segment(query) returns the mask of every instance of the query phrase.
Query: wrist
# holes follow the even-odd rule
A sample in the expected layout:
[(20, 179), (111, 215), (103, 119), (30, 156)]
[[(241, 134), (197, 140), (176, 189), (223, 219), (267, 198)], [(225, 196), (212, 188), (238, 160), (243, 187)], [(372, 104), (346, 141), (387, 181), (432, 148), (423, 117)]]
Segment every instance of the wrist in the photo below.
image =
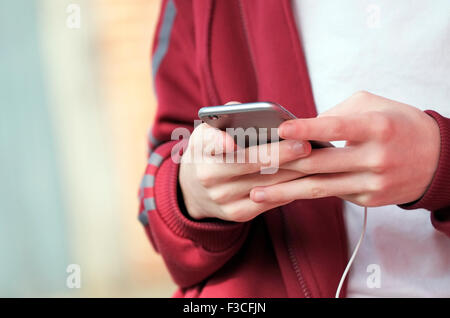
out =
[(450, 120), (431, 110), (428, 110), (424, 112), (431, 117), (438, 124), (440, 137), (439, 142), (440, 145), (439, 150), (439, 155), (437, 167), (430, 184), (429, 184), (428, 188), (421, 198), (416, 201), (399, 205), (402, 208), (409, 210), (423, 208), (431, 211), (435, 211), (447, 208), (450, 206), (450, 180), (448, 176), (450, 169)]
[(197, 202), (197, 197), (193, 192), (192, 186), (189, 185), (193, 183), (185, 182), (186, 177), (184, 173), (183, 164), (181, 164), (179, 172), (178, 184), (177, 189), (178, 187), (178, 196), (179, 204), (182, 209), (183, 214), (188, 218), (194, 221), (198, 221), (204, 219), (208, 217), (205, 212), (201, 204)]

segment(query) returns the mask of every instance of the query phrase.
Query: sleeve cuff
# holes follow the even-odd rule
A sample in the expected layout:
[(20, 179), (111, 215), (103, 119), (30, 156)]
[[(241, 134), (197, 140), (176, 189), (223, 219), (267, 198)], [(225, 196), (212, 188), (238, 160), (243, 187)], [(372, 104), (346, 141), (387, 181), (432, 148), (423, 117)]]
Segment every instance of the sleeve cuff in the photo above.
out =
[(213, 252), (221, 252), (233, 246), (238, 242), (247, 231), (248, 223), (239, 223), (223, 221), (218, 219), (203, 221), (198, 221), (192, 220), (185, 216), (180, 207), (178, 193), (178, 176), (179, 164), (174, 162), (170, 155), (172, 147), (177, 143), (175, 142), (160, 146), (165, 149), (157, 149), (165, 151), (165, 159), (156, 173), (154, 189), (155, 195), (156, 211), (167, 226), (172, 232), (178, 236), (192, 240), (207, 250)]
[(431, 183), (424, 195), (419, 200), (409, 203), (399, 205), (401, 208), (409, 210), (423, 208), (432, 211), (440, 210), (446, 207), (450, 206), (450, 119), (444, 117), (432, 110), (427, 110), (426, 113), (435, 119), (439, 126), (441, 143), (438, 166)]

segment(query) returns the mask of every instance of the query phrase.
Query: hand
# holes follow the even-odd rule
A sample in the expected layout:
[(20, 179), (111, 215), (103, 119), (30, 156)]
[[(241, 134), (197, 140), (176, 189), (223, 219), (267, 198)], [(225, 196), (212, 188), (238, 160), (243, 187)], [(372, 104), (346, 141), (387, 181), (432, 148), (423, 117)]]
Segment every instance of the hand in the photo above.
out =
[[(300, 172), (289, 170), (280, 170), (275, 174), (261, 174), (260, 170), (268, 164), (260, 161), (253, 163), (248, 163), (249, 154), (253, 151), (259, 151), (259, 147), (267, 146), (269, 151), (279, 151), (279, 164), (285, 164), (290, 161), (309, 155), (311, 148), (309, 142), (286, 140), (279, 143), (251, 147), (244, 149), (237, 149), (232, 137), (224, 132), (205, 124), (201, 124), (194, 131), (189, 140), (189, 144), (181, 159), (179, 178), (180, 185), (187, 210), (190, 216), (195, 219), (210, 218), (219, 218), (224, 220), (242, 222), (250, 220), (265, 211), (269, 210), (278, 205), (271, 203), (256, 203), (249, 199), (250, 190), (256, 185), (265, 186), (296, 179), (305, 175)], [(230, 153), (236, 153), (243, 150), (246, 159), (244, 163), (236, 163), (218, 162), (214, 160)], [(196, 150), (200, 149), (202, 153), (201, 160), (191, 160)]]
[(440, 147), (440, 134), (438, 125), (430, 116), (416, 108), (365, 92), (359, 92), (332, 109), (313, 119), (298, 119), (283, 123), (279, 128), (280, 138), (295, 140), (313, 140), (328, 141), (347, 140), (345, 148), (314, 149), (309, 157), (287, 163), (279, 168), (300, 172), (310, 176), (266, 187), (256, 187), (252, 189), (250, 197), (254, 202), (267, 203), (285, 202), (295, 200), (337, 196), (362, 206), (377, 206), (408, 203), (420, 199), (431, 182), (438, 163)]

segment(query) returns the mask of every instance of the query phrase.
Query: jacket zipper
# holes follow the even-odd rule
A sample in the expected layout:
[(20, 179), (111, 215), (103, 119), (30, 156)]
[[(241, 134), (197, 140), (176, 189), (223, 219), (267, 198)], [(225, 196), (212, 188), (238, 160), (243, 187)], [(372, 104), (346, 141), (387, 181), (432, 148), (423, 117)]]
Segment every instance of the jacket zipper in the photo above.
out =
[(303, 294), (304, 292), (305, 298), (311, 298), (311, 295), (304, 279), (295, 256), (292, 248), (290, 244), (288, 243), (287, 242), (287, 247), (289, 255), (290, 260), (296, 274), (297, 279), (300, 284)]
[(281, 207), (279, 211), (281, 215), (283, 222), (282, 222), (284, 229), (286, 246), (288, 251), (289, 259), (296, 275), (298, 283), (299, 283), (305, 298), (311, 298), (311, 293), (307, 285), (302, 273), (293, 248), (290, 242), (291, 242), (289, 235), (289, 230), (287, 229), (287, 225), (285, 217), (282, 213), (283, 213)]
[(248, 28), (246, 20), (245, 21), (244, 10), (242, 0), (238, 0), (238, 3), (240, 11), (240, 18), (243, 28), (245, 39), (249, 53), (249, 58), (251, 63), (255, 78), (256, 82), (256, 86), (258, 89), (258, 79), (255, 62), (254, 61), (252, 50), (250, 43), (249, 36)]

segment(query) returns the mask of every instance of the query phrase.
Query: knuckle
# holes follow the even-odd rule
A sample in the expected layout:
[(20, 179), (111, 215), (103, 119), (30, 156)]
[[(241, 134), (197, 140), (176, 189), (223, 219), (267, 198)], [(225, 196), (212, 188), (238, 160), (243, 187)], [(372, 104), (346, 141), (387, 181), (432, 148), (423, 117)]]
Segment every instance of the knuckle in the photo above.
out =
[(365, 194), (361, 194), (356, 197), (356, 201), (353, 201), (356, 203), (362, 206), (364, 206), (368, 207), (369, 205), (369, 196)]
[(321, 198), (326, 196), (326, 190), (324, 188), (317, 186), (312, 186), (309, 191), (310, 193), (310, 197), (313, 198)]
[(197, 178), (199, 183), (204, 187), (209, 187), (213, 184), (215, 179), (214, 175), (210, 172), (210, 169), (198, 169), (197, 172)]
[(381, 202), (380, 197), (379, 197), (375, 195), (368, 195), (370, 196), (366, 196), (363, 201), (363, 205), (367, 207), (376, 207), (381, 205)]
[(239, 222), (244, 222), (248, 220), (245, 216), (245, 210), (241, 209), (243, 208), (233, 206), (227, 209), (225, 209), (225, 216), (226, 220), (230, 221)]
[(361, 200), (362, 205), (366, 207), (373, 207), (372, 201), (372, 197), (367, 196), (362, 199)]
[(373, 194), (364, 194), (359, 197), (357, 201), (358, 201), (358, 205), (359, 204), (366, 207), (373, 207), (375, 202), (375, 198)]
[(374, 127), (375, 133), (376, 138), (381, 141), (387, 141), (391, 139), (395, 132), (395, 127), (394, 122), (392, 119), (385, 115), (377, 112), (375, 112), (371, 114), (371, 122), (373, 123), (372, 127)]
[(191, 136), (194, 140), (200, 137), (207, 128), (209, 126), (205, 123), (202, 123), (196, 127), (193, 131)]
[(301, 173), (307, 175), (315, 173), (317, 170), (317, 164), (316, 164), (312, 161), (307, 158), (306, 158), (299, 161), (298, 166), (296, 170)]
[(373, 172), (379, 174), (385, 173), (388, 169), (390, 165), (390, 161), (387, 152), (383, 150), (379, 150), (376, 154), (372, 155), (369, 161), (369, 169)]
[(210, 189), (209, 193), (208, 193), (211, 200), (218, 204), (219, 204), (223, 203), (227, 201), (229, 195), (228, 194), (229, 192), (222, 190), (224, 189), (218, 188), (217, 187), (215, 188)]
[(344, 135), (345, 134), (345, 130), (346, 128), (344, 124), (341, 120), (338, 120), (334, 122), (332, 126), (331, 131), (332, 136), (334, 136), (339, 137)]
[(360, 90), (356, 92), (355, 92), (352, 96), (353, 99), (364, 100), (370, 97), (372, 94), (364, 90)]
[(216, 129), (212, 127), (205, 123), (202, 123), (194, 130), (193, 134), (195, 143), (197, 144), (201, 144), (203, 146), (212, 143), (215, 139), (217, 133)]
[(369, 184), (370, 191), (376, 193), (383, 192), (389, 190), (390, 186), (390, 183), (388, 178), (382, 177), (376, 177), (378, 178), (373, 178), (370, 185)]

